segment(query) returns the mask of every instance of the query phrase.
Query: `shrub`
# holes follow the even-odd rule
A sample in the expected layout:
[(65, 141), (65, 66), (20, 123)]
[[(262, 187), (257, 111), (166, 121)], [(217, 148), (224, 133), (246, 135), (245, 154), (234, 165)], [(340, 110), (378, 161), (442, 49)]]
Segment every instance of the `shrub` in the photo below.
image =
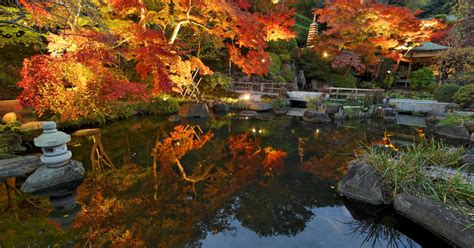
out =
[(438, 87), (435, 91), (433, 97), (436, 100), (440, 102), (452, 102), (455, 94), (460, 88), (461, 87), (455, 84), (446, 84)]
[(375, 83), (366, 81), (362, 81), (359, 85), (360, 88), (367, 89), (371, 89), (375, 88)]
[(268, 53), (270, 57), (271, 61), (270, 67), (269, 69), (269, 73), (273, 75), (278, 75), (280, 74), (281, 66), (282, 63), (280, 58), (279, 55), (269, 52), (271, 53)]
[(453, 97), (453, 100), (457, 103), (461, 105), (463, 107), (469, 107), (473, 105), (474, 103), (474, 84), (470, 84), (460, 88), (455, 94)]
[(314, 98), (309, 98), (307, 101), (307, 105), (306, 103), (307, 109), (311, 110), (318, 111), (322, 103), (320, 102), (319, 97), (312, 97)]
[(278, 75), (274, 75), (271, 77), (274, 82), (279, 83), (286, 83), (286, 79), (282, 76)]
[(425, 68), (417, 70), (411, 73), (409, 77), (410, 81), (410, 88), (418, 90), (422, 89), (426, 89), (430, 84), (434, 82), (435, 78), (434, 79), (433, 71), (429, 68)]
[(296, 75), (295, 75), (294, 71), (287, 67), (283, 67), (282, 74), (282, 75), (287, 83), (292, 83), (294, 80)]
[(453, 114), (449, 114), (448, 117), (442, 120), (437, 124), (440, 125), (458, 125), (464, 123), (462, 122), (470, 121), (474, 121), (474, 116), (466, 115), (468, 116), (458, 114), (456, 113), (451, 113)]
[(277, 100), (273, 102), (273, 107), (276, 109), (282, 109), (288, 107), (288, 102), (286, 100), (282, 99), (277, 99)]
[(205, 76), (203, 84), (205, 88), (212, 91), (222, 89), (226, 89), (230, 87), (231, 82), (231, 78), (221, 73), (217, 72), (212, 75)]
[(426, 88), (427, 92), (431, 93), (432, 95), (437, 88), (438, 88), (439, 84), (435, 82), (433, 82), (429, 84)]
[(305, 72), (305, 76), (310, 79), (314, 79), (324, 81), (327, 79), (327, 75), (331, 72), (331, 67), (327, 60), (317, 53), (310, 49), (303, 49), (295, 56), (297, 57), (296, 61), (298, 68), (302, 68)]
[(335, 87), (351, 88), (355, 88), (356, 86), (356, 78), (350, 74), (348, 75), (346, 75), (332, 74), (328, 75), (328, 82)]
[(163, 95), (162, 97), (150, 99), (148, 103), (144, 103), (137, 107), (136, 111), (139, 113), (144, 114), (158, 114), (163, 115), (170, 114), (174, 114), (178, 112), (180, 108), (180, 106), (177, 99), (173, 97), (171, 97), (167, 95)]

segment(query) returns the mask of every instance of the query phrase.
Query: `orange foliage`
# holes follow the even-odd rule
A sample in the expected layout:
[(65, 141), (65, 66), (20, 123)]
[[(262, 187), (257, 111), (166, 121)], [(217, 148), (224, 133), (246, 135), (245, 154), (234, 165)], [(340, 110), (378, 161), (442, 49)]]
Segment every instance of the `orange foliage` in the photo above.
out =
[(328, 28), (323, 34), (317, 36), (314, 44), (316, 49), (329, 51), (333, 54), (337, 54), (343, 51), (352, 51), (358, 54), (369, 68), (374, 66), (379, 62), (376, 54), (380, 54), (385, 57), (393, 59), (400, 59), (403, 52), (416, 46), (425, 41), (429, 41), (433, 32), (444, 27), (443, 25), (436, 20), (421, 20), (417, 18), (419, 11), (413, 11), (407, 8), (377, 3), (373, 1), (345, 0), (336, 0), (326, 3), (325, 7), (314, 11), (318, 18), (318, 22), (327, 24)]
[(158, 141), (157, 142), (152, 152), (152, 156), (153, 156), (155, 160), (159, 161), (162, 167), (162, 171), (166, 173), (170, 172), (171, 168), (170, 166), (178, 162), (185, 155), (189, 152), (193, 150), (198, 150), (208, 142), (213, 136), (213, 133), (209, 132), (199, 137), (194, 128), (187, 126), (179, 125), (174, 128), (174, 131), (170, 133), (169, 137), (165, 138), (162, 142)]

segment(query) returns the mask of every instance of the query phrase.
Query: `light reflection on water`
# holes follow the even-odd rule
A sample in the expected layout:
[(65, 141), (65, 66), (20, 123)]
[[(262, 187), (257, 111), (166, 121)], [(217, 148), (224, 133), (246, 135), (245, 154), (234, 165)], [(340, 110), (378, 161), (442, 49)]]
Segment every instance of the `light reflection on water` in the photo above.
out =
[[(114, 123), (102, 130), (102, 143), (112, 161), (119, 168), (115, 171), (107, 170), (101, 173), (91, 173), (90, 152), (92, 143), (86, 138), (72, 140), (77, 146), (71, 146), (74, 155), (73, 159), (84, 162), (88, 174), (85, 182), (78, 190), (78, 200), (83, 208), (69, 231), (61, 231), (49, 239), (37, 241), (41, 245), (52, 244), (124, 246), (174, 247), (191, 246), (218, 247), (387, 247), (398, 247), (445, 244), (416, 228), (417, 235), (409, 230), (414, 226), (388, 210), (374, 211), (344, 200), (335, 191), (336, 184), (343, 174), (356, 149), (362, 144), (383, 139), (385, 130), (395, 135), (390, 138), (406, 142), (419, 136), (416, 129), (397, 125), (381, 126), (369, 123), (351, 123), (322, 125), (306, 124), (294, 118), (285, 117), (270, 121), (227, 119), (229, 118), (212, 119), (199, 123), (203, 132), (210, 131), (215, 135), (205, 146), (186, 155), (181, 161), (190, 174), (199, 166), (216, 165), (209, 178), (195, 185), (183, 181), (176, 168), (166, 175), (160, 169), (155, 177), (151, 170), (153, 160), (150, 155), (157, 139), (162, 140), (168, 135), (175, 125), (156, 117), (144, 117)], [(231, 159), (228, 137), (237, 137), (245, 132), (249, 133), (249, 144), (259, 141), (262, 148), (269, 146), (287, 152), (282, 171), (269, 171), (256, 169), (258, 157), (250, 159), (240, 151)], [(37, 222), (44, 221), (43, 225), (52, 225), (46, 221), (47, 212), (36, 212)], [(43, 235), (30, 224), (26, 224), (34, 235)], [(33, 215), (24, 209), (20, 218), (28, 219)], [(0, 243), (11, 240), (0, 238)], [(257, 154), (257, 149), (248, 154)]]

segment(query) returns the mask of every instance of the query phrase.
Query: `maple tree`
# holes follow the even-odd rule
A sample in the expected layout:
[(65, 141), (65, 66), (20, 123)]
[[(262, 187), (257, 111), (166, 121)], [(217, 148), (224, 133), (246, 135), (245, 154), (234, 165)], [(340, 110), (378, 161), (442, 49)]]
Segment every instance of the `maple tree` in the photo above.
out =
[[(325, 7), (314, 11), (318, 18), (318, 22), (326, 24), (328, 28), (323, 33), (316, 36), (313, 44), (318, 51), (325, 51), (336, 56), (345, 51), (349, 51), (360, 57), (360, 59), (369, 71), (374, 72), (377, 64), (380, 62), (380, 57), (392, 59), (396, 60), (400, 60), (405, 52), (417, 46), (422, 42), (429, 40), (433, 32), (443, 27), (441, 23), (436, 20), (421, 20), (416, 17), (421, 11), (414, 11), (407, 8), (377, 3), (373, 1), (347, 0), (335, 0), (326, 2)], [(345, 56), (341, 57), (346, 60)]]
[[(212, 70), (195, 56), (194, 49), (179, 39), (183, 30), (196, 34), (206, 33), (228, 50), (230, 60), (242, 69), (243, 73), (262, 75), (267, 73), (270, 61), (265, 50), (269, 41), (281, 39), (287, 40), (295, 36), (291, 29), (294, 22), (292, 16), (294, 12), (288, 8), (291, 1), (285, 4), (263, 4), (257, 0), (254, 4), (246, 0), (232, 1), (148, 1), (140, 0), (76, 1), (69, 0), (61, 1), (19, 0), (17, 7), (17, 17), (8, 21), (7, 25), (14, 25), (45, 33), (47, 40), (49, 53), (25, 60), (22, 72), (23, 79), (17, 85), (23, 89), (20, 99), (24, 106), (33, 106), (40, 115), (47, 113), (59, 114), (63, 120), (72, 120), (81, 117), (93, 116), (94, 111), (103, 115), (109, 111), (108, 105), (103, 101), (120, 100), (128, 100), (158, 95), (162, 92), (180, 91), (193, 80), (193, 72), (198, 70), (201, 75), (212, 74)], [(35, 66), (32, 61), (41, 62), (45, 67)], [(64, 68), (79, 68), (82, 70), (68, 70)], [(57, 93), (49, 95), (53, 91)]]

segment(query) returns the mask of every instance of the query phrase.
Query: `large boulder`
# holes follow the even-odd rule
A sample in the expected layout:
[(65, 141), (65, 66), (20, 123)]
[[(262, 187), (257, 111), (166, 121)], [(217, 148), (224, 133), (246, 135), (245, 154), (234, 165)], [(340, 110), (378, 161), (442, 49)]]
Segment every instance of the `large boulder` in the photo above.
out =
[(397, 112), (394, 108), (388, 107), (384, 107), (377, 109), (377, 111), (376, 112), (378, 117), (383, 119), (386, 120), (395, 120), (397, 116)]
[(469, 131), (462, 125), (456, 125), (458, 126), (452, 125), (440, 125), (435, 128), (435, 133), (440, 136), (452, 140), (467, 142), (469, 141), (470, 137)]
[(474, 229), (465, 227), (471, 224), (467, 217), (456, 209), (449, 208), (444, 204), (440, 202), (405, 194), (399, 194), (395, 196), (394, 205), (396, 212), (439, 236), (460, 247), (472, 247), (474, 243)]
[(274, 107), (273, 112), (276, 116), (283, 116), (287, 114), (289, 110), (288, 108), (279, 108), (275, 109)]
[(464, 126), (469, 132), (474, 133), (474, 121), (467, 121), (463, 123)]
[(227, 104), (223, 103), (216, 103), (212, 106), (212, 110), (213, 109), (215, 113), (221, 114), (225, 114), (229, 112), (230, 111), (230, 107)]
[(258, 114), (256, 111), (244, 110), (240, 112), (240, 117), (247, 118), (255, 118), (259, 115)]
[(267, 111), (272, 109), (273, 105), (270, 103), (266, 103), (255, 101), (249, 101), (246, 103), (246, 107), (248, 110), (257, 111)]
[(168, 121), (172, 123), (177, 123), (181, 121), (181, 118), (177, 115), (172, 115), (168, 117)]
[(180, 108), (178, 115), (181, 117), (186, 118), (204, 118), (209, 117), (209, 111), (208, 107), (206, 103), (188, 103), (186, 104)]
[(308, 110), (310, 111), (305, 111), (302, 118), (305, 122), (314, 123), (326, 123), (331, 121), (331, 120), (327, 114), (322, 112), (320, 112), (313, 110)]
[(383, 204), (387, 202), (384, 198), (379, 176), (375, 169), (368, 164), (364, 163), (351, 162), (348, 171), (339, 182), (337, 189), (340, 193), (350, 198), (374, 205), (379, 205)]
[(333, 103), (335, 104), (330, 104), (326, 106), (326, 113), (329, 115), (333, 115), (337, 113), (339, 113), (340, 109), (344, 108), (342, 104)]
[(7, 124), (12, 123), (17, 121), (17, 117), (16, 113), (12, 112), (10, 112), (3, 115), (2, 119), (2, 123)]
[(445, 112), (449, 112), (448, 113), (456, 111), (461, 109), (460, 105), (459, 105), (455, 103), (450, 103), (446, 105), (445, 108)]
[(434, 125), (440, 121), (447, 118), (449, 116), (445, 113), (437, 112), (429, 112), (426, 117), (425, 119), (425, 123), (429, 126), (433, 126)]
[(58, 167), (51, 168), (45, 165), (40, 167), (30, 176), (27, 179), (21, 187), (22, 192), (36, 195), (53, 196), (62, 196), (68, 194), (76, 189), (83, 181), (85, 171), (81, 163), (77, 161), (71, 160), (66, 165)]

